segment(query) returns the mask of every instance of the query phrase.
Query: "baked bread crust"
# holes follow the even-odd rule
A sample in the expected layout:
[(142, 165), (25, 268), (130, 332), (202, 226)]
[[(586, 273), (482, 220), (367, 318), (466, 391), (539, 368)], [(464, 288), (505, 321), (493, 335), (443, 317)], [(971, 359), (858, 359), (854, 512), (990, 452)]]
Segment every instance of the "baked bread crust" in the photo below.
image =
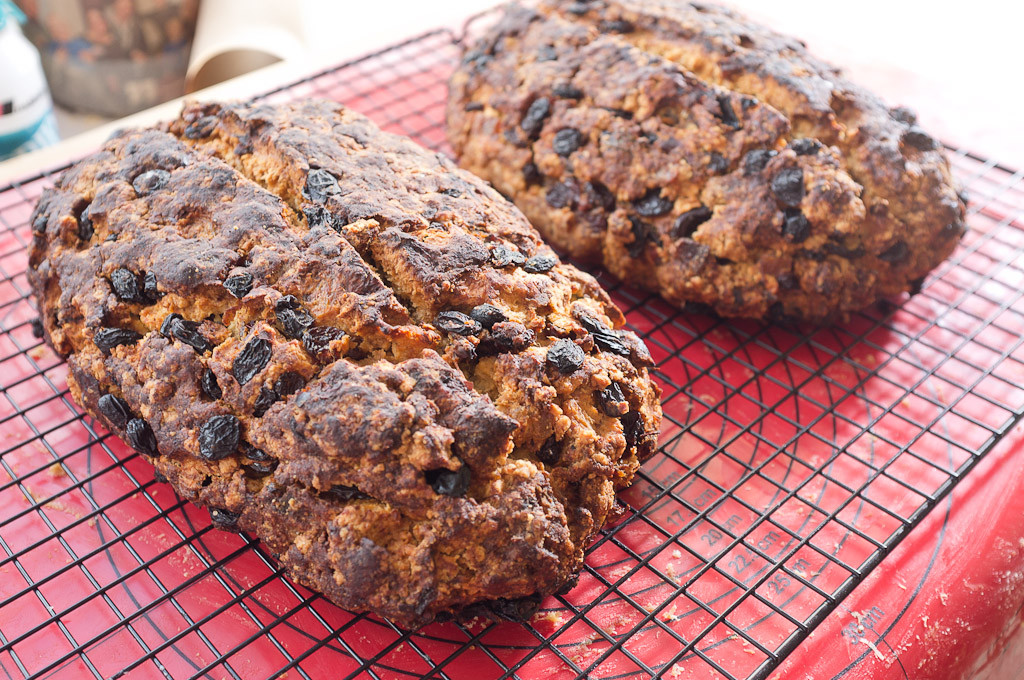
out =
[(452, 78), (447, 112), (449, 136), (461, 164), (513, 199), (546, 238), (575, 257), (601, 261), (610, 272), (624, 281), (659, 292), (670, 302), (707, 304), (719, 315), (818, 321), (833, 320), (883, 297), (918, 288), (924, 276), (952, 252), (964, 230), (964, 210), (941, 147), (917, 126), (911, 111), (887, 108), (877, 97), (845, 79), (837, 69), (811, 56), (801, 42), (778, 34), (727, 9), (679, 0), (597, 0), (581, 2), (546, 1), (537, 10), (516, 6), (466, 55)]
[(451, 612), (523, 615), (528, 604), (571, 583), (581, 567), (584, 547), (613, 511), (615, 491), (629, 483), (641, 460), (653, 452), (661, 416), (658, 387), (648, 378), (649, 353), (633, 332), (612, 330), (625, 320), (593, 278), (559, 261), (521, 214), (485, 183), (406, 139), (381, 132), (369, 120), (332, 102), (308, 101), (287, 105), (191, 104), (165, 129), (120, 132), (98, 153), (73, 166), (42, 196), (34, 215), (29, 274), (48, 342), (69, 361), (69, 386), (76, 401), (143, 453), (184, 498), (209, 507), (218, 527), (249, 531), (262, 539), (295, 579), (348, 609), (378, 613), (411, 627)]

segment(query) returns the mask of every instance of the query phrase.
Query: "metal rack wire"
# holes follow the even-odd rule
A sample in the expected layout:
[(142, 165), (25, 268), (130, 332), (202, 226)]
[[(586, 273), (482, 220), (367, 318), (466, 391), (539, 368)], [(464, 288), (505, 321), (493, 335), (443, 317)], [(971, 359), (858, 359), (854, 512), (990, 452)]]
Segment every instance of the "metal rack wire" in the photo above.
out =
[[(566, 595), (550, 598), (529, 624), (438, 624), (406, 632), (379, 618), (345, 612), (284, 578), (257, 541), (213, 530), (206, 512), (181, 501), (142, 459), (83, 413), (68, 397), (65, 366), (37, 337), (25, 276), (30, 212), (39, 194), (62, 167), (0, 188), (0, 669), (6, 677), (273, 678), (537, 677), (635, 678), (691, 672), (694, 677), (764, 678), (956, 484), (1024, 414), (1024, 175), (964, 151), (950, 151), (957, 173), (972, 193), (968, 235), (955, 255), (928, 278), (918, 296), (873, 307), (834, 327), (815, 329), (725, 321), (678, 309), (598, 274), (659, 362), (654, 375), (664, 389), (665, 422), (659, 451), (622, 498), (625, 513), (592, 544), (579, 586)], [(443, 114), (447, 79), (459, 51), (454, 34), (440, 30), (328, 70), (265, 96), (271, 100), (317, 95), (339, 100), (433, 149), (444, 150)]]

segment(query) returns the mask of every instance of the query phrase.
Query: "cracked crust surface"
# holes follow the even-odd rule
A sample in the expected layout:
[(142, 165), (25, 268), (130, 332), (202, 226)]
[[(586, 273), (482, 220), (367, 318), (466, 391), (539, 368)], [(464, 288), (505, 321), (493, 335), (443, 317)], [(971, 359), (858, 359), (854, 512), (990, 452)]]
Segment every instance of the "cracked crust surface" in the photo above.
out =
[(619, 279), (659, 292), (675, 304), (707, 304), (719, 315), (824, 321), (842, 317), (883, 297), (918, 288), (924, 276), (952, 252), (964, 230), (964, 209), (940, 146), (917, 126), (908, 109), (888, 109), (877, 97), (845, 79), (837, 69), (811, 56), (802, 43), (753, 23), (731, 10), (679, 0), (600, 0), (573, 2), (544, 1), (537, 9), (515, 6), (468, 52), (452, 78), (447, 116), (449, 137), (462, 164), (513, 199), (545, 237), (574, 256), (599, 261)]
[(69, 386), (76, 401), (142, 452), (184, 498), (208, 506), (218, 527), (249, 531), (263, 540), (295, 579), (351, 610), (376, 612), (408, 627), (453, 612), (522, 616), (538, 598), (574, 582), (587, 543), (614, 510), (614, 492), (628, 484), (640, 462), (654, 451), (661, 413), (646, 347), (633, 333), (617, 330), (624, 318), (591, 277), (559, 261), (517, 209), (484, 183), (406, 139), (383, 133), (364, 117), (331, 102), (307, 101), (281, 106), (188, 104), (179, 119), (162, 129), (125, 131), (66, 172), (41, 198), (33, 218), (30, 281), (39, 304), (46, 340), (69, 361)]

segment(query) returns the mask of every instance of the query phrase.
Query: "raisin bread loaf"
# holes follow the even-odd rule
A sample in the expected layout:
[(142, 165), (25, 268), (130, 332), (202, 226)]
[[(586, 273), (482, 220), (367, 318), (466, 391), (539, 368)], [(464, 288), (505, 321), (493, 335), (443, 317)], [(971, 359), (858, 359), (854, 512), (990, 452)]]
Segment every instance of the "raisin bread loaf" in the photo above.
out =
[(602, 0), (568, 2), (545, 1), (536, 9), (513, 6), (496, 26), (468, 52), (451, 81), (448, 132), (461, 164), (512, 198), (547, 239), (576, 257), (599, 261), (621, 280), (661, 293), (669, 302), (706, 304), (720, 315), (822, 321), (841, 317), (880, 298), (919, 288), (923, 277), (952, 252), (964, 230), (964, 206), (955, 189), (943, 151), (906, 109), (892, 109), (807, 52), (804, 45), (722, 8), (679, 0)]
[(68, 360), (73, 398), (146, 457), (185, 499), (209, 507), (214, 522), (223, 528), (248, 531), (262, 539), (295, 579), (351, 610), (376, 612), (409, 627), (451, 612), (523, 615), (538, 598), (571, 584), (582, 565), (584, 547), (613, 511), (616, 490), (628, 485), (640, 462), (654, 451), (660, 418), (659, 391), (648, 375), (650, 355), (635, 334), (621, 330), (623, 316), (591, 277), (559, 261), (518, 210), (483, 182), (404, 138), (383, 133), (364, 117), (331, 102), (309, 101), (288, 105), (192, 104), (166, 128), (125, 131), (66, 172), (41, 198), (34, 216), (30, 276), (48, 342)]

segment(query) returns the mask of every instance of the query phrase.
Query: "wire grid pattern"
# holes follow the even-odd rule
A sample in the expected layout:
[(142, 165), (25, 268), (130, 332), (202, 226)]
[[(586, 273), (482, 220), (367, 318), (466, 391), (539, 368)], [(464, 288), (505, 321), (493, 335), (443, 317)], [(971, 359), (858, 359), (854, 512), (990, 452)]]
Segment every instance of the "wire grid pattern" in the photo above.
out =
[[(0, 190), (0, 677), (271, 678), (649, 677), (764, 678), (1024, 414), (1024, 187), (1022, 175), (963, 151), (953, 151), (952, 164), (972, 195), (968, 234), (955, 256), (932, 273), (917, 296), (874, 306), (839, 325), (819, 329), (730, 321), (676, 308), (591, 270), (610, 291), (655, 356), (665, 415), (660, 449), (622, 496), (622, 514), (592, 544), (579, 584), (569, 593), (549, 598), (528, 624), (446, 623), (406, 632), (374, 616), (350, 614), (286, 579), (259, 543), (247, 537), (213, 530), (207, 512), (183, 501), (153, 477), (152, 467), (74, 405), (66, 388), (66, 365), (38, 340), (25, 274), (30, 212), (40, 192), (55, 179), (50, 171)], [(443, 126), (446, 80), (460, 52), (454, 34), (439, 30), (268, 94), (269, 101), (323, 95), (361, 110), (387, 129), (409, 135), (430, 148), (446, 151)]]

